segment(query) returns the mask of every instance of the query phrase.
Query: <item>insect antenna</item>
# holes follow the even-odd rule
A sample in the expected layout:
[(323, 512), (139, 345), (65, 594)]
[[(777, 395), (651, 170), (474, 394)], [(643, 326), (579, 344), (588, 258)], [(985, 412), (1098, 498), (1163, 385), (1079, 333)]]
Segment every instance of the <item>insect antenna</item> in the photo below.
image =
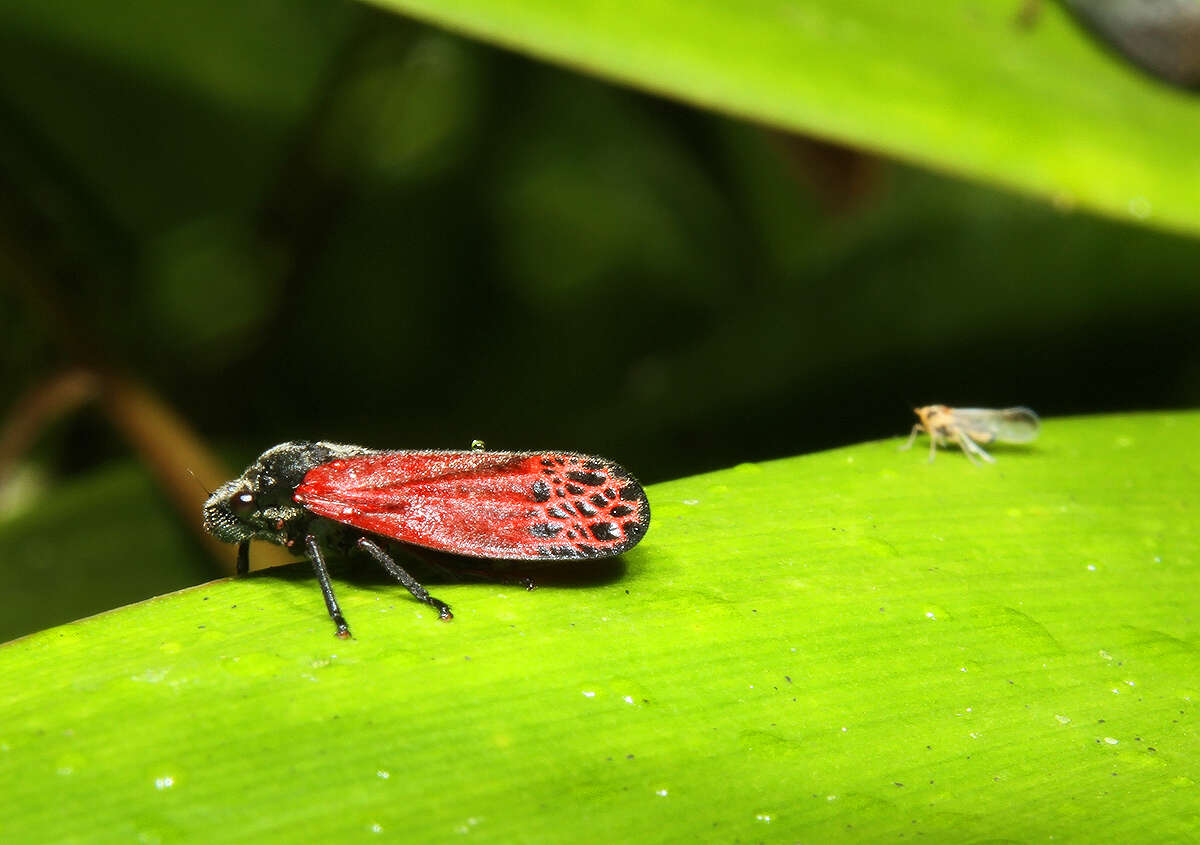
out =
[(213, 491), (207, 488), (190, 468), (185, 468), (186, 472), (193, 478), (210, 499), (213, 494)]

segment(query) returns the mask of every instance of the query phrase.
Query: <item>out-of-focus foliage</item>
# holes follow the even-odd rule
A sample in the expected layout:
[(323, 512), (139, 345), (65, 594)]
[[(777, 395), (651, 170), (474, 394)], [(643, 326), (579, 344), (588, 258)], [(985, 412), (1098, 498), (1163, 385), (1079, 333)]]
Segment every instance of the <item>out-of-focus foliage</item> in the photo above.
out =
[[(1200, 401), (1199, 243), (1183, 237), (1074, 213), (832, 146), (733, 121), (523, 59), (365, 6), (297, 2), (124, 4), (120, 12), (88, 2), (9, 3), (0, 10), (0, 256), (15, 244), (79, 322), (67, 329), (0, 271), (0, 410), (76, 357), (81, 325), (84, 347), (143, 376), (238, 465), (282, 438), (323, 437), (386, 447), (463, 447), (476, 437), (496, 448), (559, 446), (613, 455), (650, 481), (907, 430), (912, 403), (1029, 404), (1044, 414), (1194, 404)], [(55, 479), (95, 469), (129, 450), (96, 415), (85, 411), (44, 432), (31, 459), (50, 481), (45, 493), (22, 493), (19, 507), (57, 514)], [(45, 598), (48, 625), (84, 608), (50, 609), (59, 579), (78, 577), (70, 555), (58, 556), (27, 589)], [(141, 540), (130, 535), (91, 546), (123, 562)], [(1052, 15), (1031, 38), (1061, 42), (1064, 23)], [(21, 558), (14, 540), (0, 534), (0, 560)], [(1140, 81), (1121, 90), (1168, 97)], [(84, 521), (63, 519), (62, 532), (84, 531)]]
[(1200, 214), (1194, 199), (1200, 187), (1193, 146), (1200, 131), (1200, 108), (1193, 96), (1161, 82), (1115, 55), (1107, 45), (1123, 45), (1169, 78), (1194, 82), (1200, 63), (1200, 7), (1192, 0), (1067, 0), (1067, 4), (1102, 37), (1095, 41), (1058, 6), (1037, 0), (932, 0), (906, 4), (883, 0), (809, 0), (800, 4), (773, 0), (646, 0), (633, 7), (621, 0), (373, 0), (380, 5), (607, 78), (770, 125), (813, 134), (1126, 219), (1153, 219), (1156, 224), (1200, 234)]
[[(182, 531), (144, 470), (128, 465), (96, 471), (83, 478), (59, 485), (52, 494), (25, 489), (30, 481), (21, 477), (9, 481), (9, 488), (15, 495), (1, 504), (8, 511), (0, 523), (0, 563), (5, 581), (2, 615), (0, 619), (0, 641), (144, 598), (194, 584), (212, 577), (208, 561)], [(30, 500), (31, 508), (18, 503)]]

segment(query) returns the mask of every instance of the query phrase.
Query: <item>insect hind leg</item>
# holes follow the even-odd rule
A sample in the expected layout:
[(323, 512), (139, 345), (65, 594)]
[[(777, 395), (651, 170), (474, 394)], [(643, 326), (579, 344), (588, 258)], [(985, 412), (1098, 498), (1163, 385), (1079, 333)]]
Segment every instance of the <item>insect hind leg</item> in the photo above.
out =
[(958, 434), (958, 441), (960, 446), (971, 462), (978, 466), (980, 465), (979, 461), (976, 456), (981, 458), (988, 463), (995, 463), (995, 459), (965, 433), (960, 431)]
[(453, 615), (449, 606), (434, 597), (414, 578), (407, 571), (397, 564), (382, 546), (366, 537), (360, 537), (357, 541), (357, 546), (372, 557), (379, 563), (418, 600), (432, 607), (437, 610), (441, 619), (446, 620), (452, 619)]

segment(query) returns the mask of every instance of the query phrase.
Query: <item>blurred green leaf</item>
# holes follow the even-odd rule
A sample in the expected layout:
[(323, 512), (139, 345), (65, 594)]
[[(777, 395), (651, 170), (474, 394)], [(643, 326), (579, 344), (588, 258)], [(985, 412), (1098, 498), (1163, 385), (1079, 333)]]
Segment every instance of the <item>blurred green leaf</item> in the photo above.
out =
[[(1055, 413), (1200, 405), (1198, 239), (1094, 217), (691, 109), (464, 40), (372, 7), (298, 0), (279, 27), (276, 8), (194, 4), (166, 20), (137, 5), (97, 26), (94, 7), (23, 2), (0, 10), (0, 97), (7, 105), (0, 159), (18, 175), (39, 150), (64, 164), (45, 178), (79, 182), (119, 233), (100, 225), (73, 256), (100, 279), (68, 294), (115, 356), (164, 393), (201, 431), (248, 456), (289, 437), (325, 437), (382, 446), (464, 446), (476, 437), (515, 449), (554, 444), (621, 456), (654, 480), (898, 432), (907, 402), (1024, 403)], [(0, 287), (0, 407), (61, 363), (30, 310)], [(337, 386), (337, 400), (296, 402), (316, 385)], [(96, 432), (72, 430), (65, 441), (95, 450)], [(204, 44), (212, 63), (233, 45), (228, 68), (194, 60)], [(1050, 5), (1031, 39), (1057, 30)], [(47, 180), (30, 180), (28, 194), (44, 198)], [(76, 233), (95, 217), (68, 214)], [(238, 73), (256, 77), (232, 97)]]
[(614, 0), (374, 0), (376, 4), (526, 53), (690, 103), (770, 125), (827, 138), (1050, 199), (1059, 206), (1086, 208), (1120, 218), (1193, 232), (1200, 231), (1200, 170), (1195, 165), (1195, 139), (1200, 136), (1200, 99), (1148, 77), (1093, 40), (1058, 7), (1046, 4), (1034, 26), (1019, 25), (1019, 0), (967, 3), (950, 0), (912, 4), (868, 0), (795, 3), (652, 0), (634, 6)]
[[(19, 483), (36, 473), (24, 472), (7, 479), (0, 493), (0, 558), (6, 585), (0, 593), (0, 639), (6, 639), (170, 590), (176, 590), (213, 576), (216, 566), (182, 530), (178, 519), (144, 467), (125, 463), (46, 490), (42, 483)], [(197, 509), (203, 494), (197, 489)]]
[(9, 801), (0, 826), (3, 841), (279, 841), (380, 832), (425, 842), (464, 833), (490, 840), (820, 840), (847, 835), (871, 840), (921, 834), (938, 840), (1187, 839), (1196, 830), (1200, 743), (1195, 726), (1200, 626), (1195, 587), (1200, 560), (1196, 450), (1200, 413), (1050, 420), (1032, 449), (996, 449), (997, 465), (975, 468), (958, 453), (896, 452), (897, 439), (654, 485), (654, 524), (618, 579), (524, 591), (487, 585), (438, 586), (457, 618), (445, 625), (394, 585), (339, 583), (339, 594), (356, 639), (338, 642), (304, 566), (215, 582), (31, 636), (0, 648), (0, 789)]
[(96, 197), (105, 214), (129, 232), (152, 237), (213, 214), (241, 216), (256, 207), (279, 166), (280, 148), (308, 109), (332, 58), (364, 15), (349, 7), (310, 0), (293, 3), (246, 4), (225, 0), (204, 4), (181, 4), (171, 16), (149, 0), (130, 0), (118, 9), (80, 0), (67, 3), (7, 3), (0, 7), (0, 44), (6, 59), (0, 66), (0, 90), (7, 120), (45, 140), (42, 154), (62, 159)]

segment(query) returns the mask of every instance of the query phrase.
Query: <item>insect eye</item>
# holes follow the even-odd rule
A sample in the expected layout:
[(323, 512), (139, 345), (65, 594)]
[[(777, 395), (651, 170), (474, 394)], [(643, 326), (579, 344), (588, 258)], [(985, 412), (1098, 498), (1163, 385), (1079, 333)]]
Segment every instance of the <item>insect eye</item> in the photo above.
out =
[(230, 501), (230, 509), (235, 515), (244, 516), (254, 510), (256, 504), (254, 494), (247, 490), (242, 490), (234, 495)]

